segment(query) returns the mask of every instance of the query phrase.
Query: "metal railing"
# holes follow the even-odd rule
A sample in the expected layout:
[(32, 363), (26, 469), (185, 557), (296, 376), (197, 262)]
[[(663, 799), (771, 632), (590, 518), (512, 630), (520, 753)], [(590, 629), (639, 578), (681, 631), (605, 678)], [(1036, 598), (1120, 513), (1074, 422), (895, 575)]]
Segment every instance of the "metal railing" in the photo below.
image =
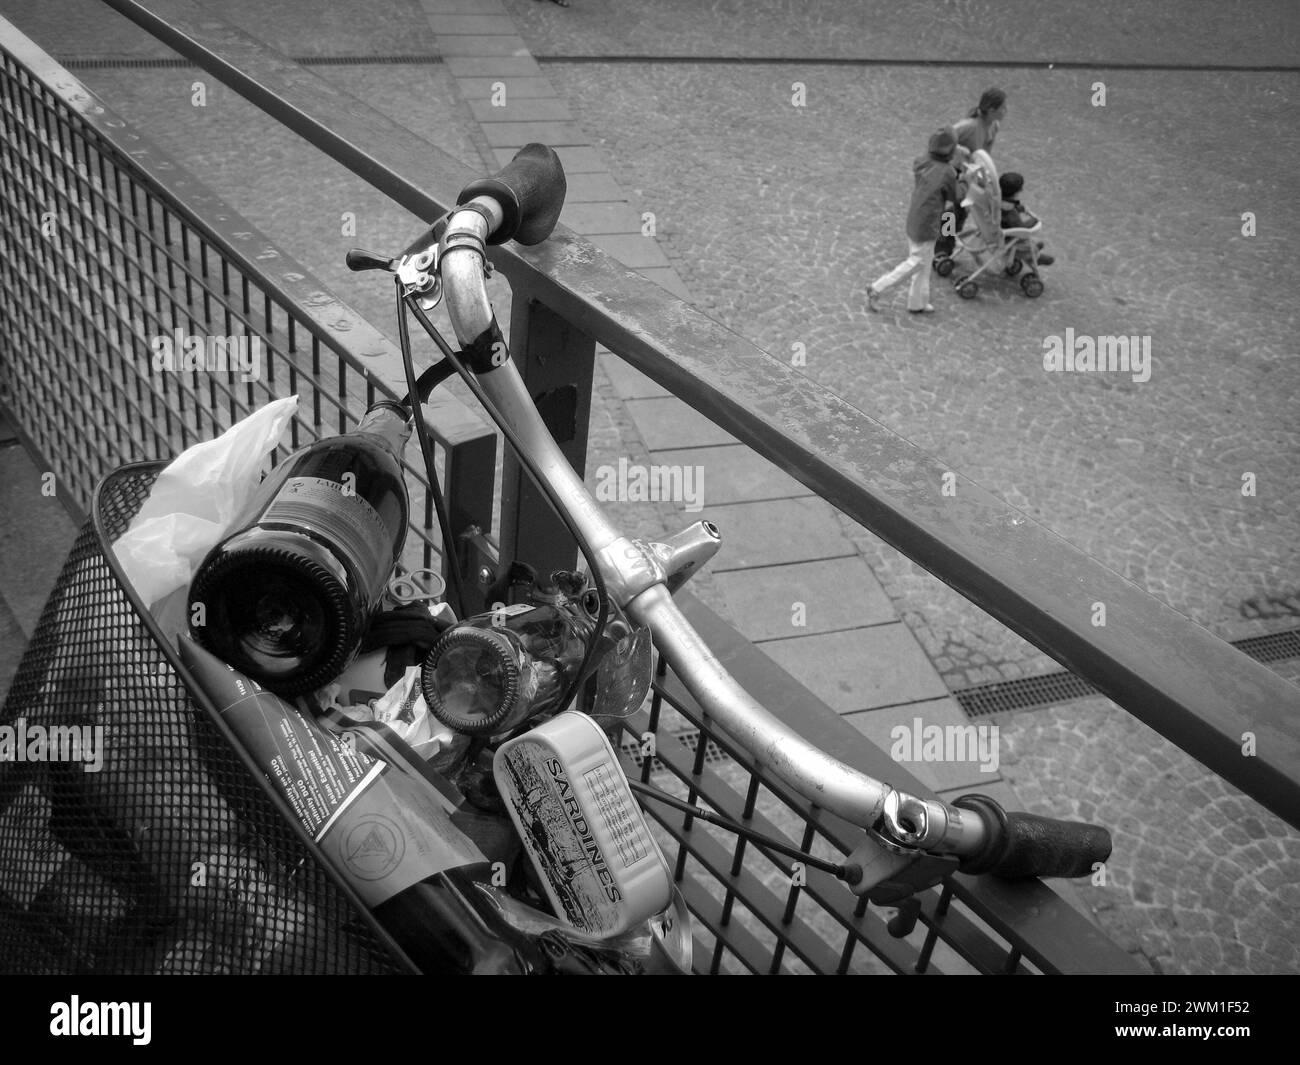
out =
[[(552, 428), (574, 467), (583, 470), (595, 345), (598, 341), (952, 586), (1293, 824), (1300, 823), (1300, 743), (1284, 712), (1295, 689), (968, 480), (953, 498), (937, 491), (948, 468), (841, 400), (562, 228), (539, 248), (493, 248), (493, 259), (514, 288), (511, 346), (532, 394), (569, 388), (574, 402)], [(701, 927), (696, 961), (703, 968), (850, 970), (865, 966), (911, 971), (970, 966), (984, 972), (1132, 971), (1132, 960), (1042, 883), (1008, 884), (957, 876), (926, 897), (919, 930), (901, 941), (886, 934), (883, 919), (825, 874), (792, 870), (786, 861), (738, 840), (726, 848), (708, 827), (647, 800), (647, 808), (671, 838), (680, 882)], [(320, 79), (186, 0), (105, 0), (404, 207), (431, 222), (450, 206), (450, 197), (476, 174), (380, 114)], [(726, 746), (669, 677), (661, 677), (649, 713), (628, 722), (628, 775), (658, 773), (682, 796), (831, 855), (849, 850), (859, 832), (788, 792), (734, 749), (729, 764), (714, 766), (709, 753)], [(687, 595), (682, 603), (713, 647), (727, 646), (731, 671), (809, 739), (855, 767), (919, 795), (931, 792)], [(134, 170), (140, 162), (72, 77), (28, 46), (7, 45), (5, 82), (19, 84), (31, 107), (49, 109), (117, 167)], [(503, 477), (499, 555), (483, 540), (467, 571), (493, 577), (501, 561), (520, 559), (542, 568), (573, 564), (574, 547), (508, 456)], [(15, 299), (9, 285), (64, 286), (57, 264), (27, 255), (37, 280), (6, 270), (5, 303)], [(53, 325), (62, 305), (48, 293), (24, 303), (28, 332)], [(252, 255), (204, 230), (253, 283), (273, 285)], [(74, 425), (67, 420), (28, 433), (41, 452), (58, 455)], [(108, 393), (142, 417), (145, 402), (113, 380)], [(68, 343), (93, 352), (102, 328), (68, 334)], [(57, 391), (25, 381), (24, 403), (45, 403)], [(1112, 623), (1101, 630), (1090, 624), (1090, 606), (1105, 600)], [(1240, 733), (1256, 733), (1260, 757), (1240, 758)], [(449, 494), (456, 531), (485, 523), (456, 516), (458, 487)], [(300, 296), (279, 284), (275, 294), (287, 308)], [(14, 154), (43, 151), (39, 132)], [(653, 756), (643, 753), (647, 734), (654, 735)], [(323, 349), (348, 361), (322, 336)]]

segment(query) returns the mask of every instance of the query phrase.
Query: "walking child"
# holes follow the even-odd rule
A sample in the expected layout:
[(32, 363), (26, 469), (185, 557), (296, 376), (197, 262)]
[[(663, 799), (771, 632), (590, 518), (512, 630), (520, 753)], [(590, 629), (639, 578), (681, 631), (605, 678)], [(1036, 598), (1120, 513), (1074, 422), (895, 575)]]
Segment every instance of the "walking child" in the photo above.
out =
[(944, 127), (930, 137), (927, 155), (918, 158), (913, 165), (915, 184), (906, 223), (909, 252), (907, 259), (876, 280), (867, 290), (868, 311), (879, 312), (878, 300), (881, 293), (910, 275), (908, 306), (909, 313), (933, 313), (934, 309), (929, 302), (930, 273), (936, 242), (940, 234), (943, 211), (946, 203), (957, 199), (956, 170), (951, 166), (957, 142), (952, 127)]

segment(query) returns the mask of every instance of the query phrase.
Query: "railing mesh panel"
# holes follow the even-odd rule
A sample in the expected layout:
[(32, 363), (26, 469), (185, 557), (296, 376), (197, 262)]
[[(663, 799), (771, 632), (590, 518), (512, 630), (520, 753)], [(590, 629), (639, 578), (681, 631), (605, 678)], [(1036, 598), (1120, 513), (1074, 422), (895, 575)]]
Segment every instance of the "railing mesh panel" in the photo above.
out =
[[(275, 460), (323, 436), (352, 429), (375, 398), (394, 395), (300, 307), (284, 302), (226, 251), (205, 223), (191, 216), (12, 57), (0, 50), (0, 328), (4, 329), (5, 357), (0, 364), (0, 397), (53, 474), (59, 490), (84, 513), (97, 479), (123, 464), (170, 457), (200, 440), (211, 439), (270, 400), (298, 394), (299, 408)], [(442, 546), (418, 449), (410, 450), (407, 471), (412, 497), (405, 566), (439, 568)], [(269, 267), (280, 255), (268, 246), (264, 252)]]

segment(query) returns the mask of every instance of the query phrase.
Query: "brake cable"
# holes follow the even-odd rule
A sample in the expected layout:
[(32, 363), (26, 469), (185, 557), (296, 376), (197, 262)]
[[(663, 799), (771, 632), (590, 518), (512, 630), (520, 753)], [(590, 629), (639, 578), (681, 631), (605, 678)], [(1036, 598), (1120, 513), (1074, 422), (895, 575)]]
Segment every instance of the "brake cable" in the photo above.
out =
[(730, 819), (679, 799), (657, 788), (629, 778), (627, 782), (633, 791), (711, 824), (729, 831), (761, 847), (776, 851), (812, 867), (828, 873), (851, 885), (859, 882), (862, 877), (862, 868), (855, 863), (837, 863), (817, 857), (792, 845), (769, 837)]
[[(596, 621), (585, 644), (583, 657), (558, 704), (562, 708), (567, 707), (583, 682), (609, 620), (609, 603), (607, 586), (594, 553), (586, 537), (567, 512), (554, 489), (536, 466), (518, 436), (471, 371), (466, 368), (457, 354), (420, 306), (415, 295), (403, 297), (403, 302), (442, 352), (445, 361), (453, 367), (501, 431), (535, 486), (542, 492), (575, 541), (587, 564), (599, 604)], [(401, 331), (405, 334), (405, 315), (400, 313)]]
[[(407, 400), (412, 414), (443, 542), (443, 557), (449, 577), (449, 589), (457, 616), (463, 618), (465, 613), (463, 588), (455, 540), (437, 472), (433, 447), (424, 418), (423, 405), (424, 396), (415, 377), (408, 325), (405, 310), (407, 304), (403, 297), (403, 281), (395, 277), (399, 341), (408, 389)], [(451, 374), (442, 370), (446, 362), (430, 367), (422, 376), (422, 380), (432, 380), (427, 392)]]

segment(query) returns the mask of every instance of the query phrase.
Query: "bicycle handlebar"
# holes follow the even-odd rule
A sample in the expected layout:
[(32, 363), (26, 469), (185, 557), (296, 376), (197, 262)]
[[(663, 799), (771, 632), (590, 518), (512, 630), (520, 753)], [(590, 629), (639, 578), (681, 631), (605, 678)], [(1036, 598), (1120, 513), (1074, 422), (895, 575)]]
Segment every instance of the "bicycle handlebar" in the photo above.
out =
[[(609, 522), (544, 425), (513, 361), (485, 358), (502, 340), (485, 284), (485, 247), (511, 238), (532, 244), (548, 236), (562, 207), (565, 188), (562, 168), (552, 149), (529, 144), (496, 177), (473, 182), (463, 190), (439, 241), (439, 271), (451, 325), (482, 385), (597, 556), (610, 594), (632, 619), (650, 628), (657, 646), (709, 719), (769, 770), (811, 802), (869, 831), (890, 870), (879, 872), (878, 880), (893, 875), (923, 850), (959, 858), (962, 870), (1011, 877), (1083, 875), (1110, 855), (1110, 838), (1104, 829), (1004, 811), (987, 796), (968, 796), (953, 804), (913, 797), (851, 768), (807, 741), (770, 713), (735, 680), (682, 614), (665, 585), (665, 571), (652, 552), (625, 537)], [(872, 880), (866, 878), (858, 891), (865, 894)]]

